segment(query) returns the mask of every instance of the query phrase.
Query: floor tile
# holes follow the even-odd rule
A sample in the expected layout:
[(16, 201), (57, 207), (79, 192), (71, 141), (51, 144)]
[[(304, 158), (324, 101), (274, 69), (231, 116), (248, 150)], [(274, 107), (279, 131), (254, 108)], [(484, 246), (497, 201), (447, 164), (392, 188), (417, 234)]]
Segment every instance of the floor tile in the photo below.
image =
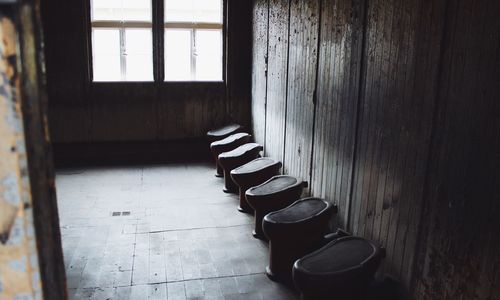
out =
[(253, 217), (237, 212), (238, 196), (222, 193), (223, 179), (213, 177), (212, 164), (197, 163), (150, 166), (94, 168), (71, 170), (57, 170), (57, 189), (61, 230), (68, 284), (69, 299), (287, 299), (297, 299), (297, 295), (292, 291), (267, 279), (264, 273), (268, 258), (267, 244), (252, 237)]

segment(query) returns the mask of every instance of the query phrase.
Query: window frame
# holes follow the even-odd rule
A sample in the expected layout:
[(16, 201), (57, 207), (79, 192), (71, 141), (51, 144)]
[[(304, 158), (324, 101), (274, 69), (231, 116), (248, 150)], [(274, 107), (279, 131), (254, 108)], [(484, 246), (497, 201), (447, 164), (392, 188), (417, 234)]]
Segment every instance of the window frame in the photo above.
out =
[[(91, 15), (91, 0), (83, 1), (85, 14), (86, 48), (87, 75), (88, 81), (91, 85), (98, 84), (115, 84), (138, 83), (172, 84), (179, 83), (202, 84), (215, 84), (226, 83), (227, 37), (227, 0), (222, 0), (222, 24), (209, 23), (203, 22), (194, 23), (186, 22), (165, 22), (164, 15), (165, 0), (150, 0), (152, 5), (152, 22), (140, 21), (98, 21), (92, 22)], [(97, 27), (115, 28), (120, 29), (120, 50), (125, 45), (122, 37), (126, 28), (151, 28), (152, 32), (153, 81), (129, 81), (123, 80), (123, 73), (121, 81), (94, 81), (93, 76), (93, 53), (92, 36), (93, 24), (97, 24)], [(181, 81), (165, 81), (165, 31), (167, 28), (192, 29), (190, 34), (195, 35), (196, 29), (214, 29), (221, 30), (222, 34), (222, 77), (220, 80), (202, 81), (193, 80)], [(188, 25), (190, 27), (178, 27)], [(121, 68), (122, 73), (126, 71)]]

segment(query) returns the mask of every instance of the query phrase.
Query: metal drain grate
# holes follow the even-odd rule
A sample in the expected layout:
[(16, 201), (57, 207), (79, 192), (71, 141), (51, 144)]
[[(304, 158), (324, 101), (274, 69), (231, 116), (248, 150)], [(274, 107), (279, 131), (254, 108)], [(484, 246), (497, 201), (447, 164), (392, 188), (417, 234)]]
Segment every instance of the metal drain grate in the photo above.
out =
[(120, 216), (130, 216), (131, 214), (131, 212), (129, 211), (124, 211), (122, 212), (111, 212), (111, 216), (115, 217)]

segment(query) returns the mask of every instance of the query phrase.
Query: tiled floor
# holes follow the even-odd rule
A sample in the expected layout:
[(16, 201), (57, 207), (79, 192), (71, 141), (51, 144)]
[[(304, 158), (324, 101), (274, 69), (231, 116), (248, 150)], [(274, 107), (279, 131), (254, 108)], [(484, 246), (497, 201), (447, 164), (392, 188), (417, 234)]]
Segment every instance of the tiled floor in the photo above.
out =
[[(57, 187), (61, 228), (70, 299), (289, 299), (297, 299), (296, 295), (288, 289), (267, 279), (264, 272), (267, 261), (267, 244), (251, 237), (253, 217), (238, 212), (236, 208), (238, 203), (237, 196), (222, 193), (223, 180), (213, 176), (214, 172), (210, 164), (194, 163), (158, 166), (75, 169), (59, 170), (57, 174)], [(113, 216), (113, 212), (120, 212), (120, 216)], [(121, 212), (131, 212), (122, 216)]]

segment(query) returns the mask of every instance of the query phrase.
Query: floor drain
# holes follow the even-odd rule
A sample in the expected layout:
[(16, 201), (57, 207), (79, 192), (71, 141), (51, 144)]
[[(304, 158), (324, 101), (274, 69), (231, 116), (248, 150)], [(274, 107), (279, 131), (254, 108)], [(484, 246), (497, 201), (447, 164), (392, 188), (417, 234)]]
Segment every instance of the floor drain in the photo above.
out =
[(122, 212), (113, 212), (110, 214), (114, 217), (119, 216), (130, 216), (131, 214), (131, 212), (129, 211), (124, 211)]

